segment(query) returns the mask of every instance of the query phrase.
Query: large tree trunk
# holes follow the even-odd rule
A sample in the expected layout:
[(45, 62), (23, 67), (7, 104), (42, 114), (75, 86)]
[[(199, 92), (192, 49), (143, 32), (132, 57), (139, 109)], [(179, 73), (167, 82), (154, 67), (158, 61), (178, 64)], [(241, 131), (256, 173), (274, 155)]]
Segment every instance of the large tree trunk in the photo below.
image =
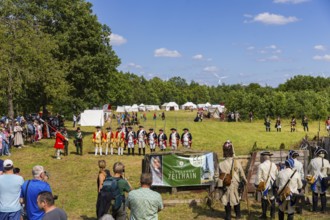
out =
[(14, 112), (13, 99), (13, 83), (11, 70), (8, 70), (8, 85), (7, 89), (8, 87), (7, 93), (8, 91), (7, 95), (8, 107), (8, 117), (12, 118), (13, 120), (14, 116)]

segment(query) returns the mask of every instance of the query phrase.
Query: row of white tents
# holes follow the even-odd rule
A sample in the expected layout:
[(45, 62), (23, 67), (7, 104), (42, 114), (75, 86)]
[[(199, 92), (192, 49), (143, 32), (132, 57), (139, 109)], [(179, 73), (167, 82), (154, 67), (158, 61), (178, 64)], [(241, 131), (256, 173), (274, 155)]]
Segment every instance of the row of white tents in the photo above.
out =
[[(96, 109), (90, 110), (86, 110), (80, 114), (80, 120), (78, 123), (82, 126), (103, 126), (106, 118), (110, 116), (109, 115), (111, 110), (111, 105), (107, 104), (103, 106), (102, 110)], [(147, 105), (141, 104), (139, 105), (135, 104), (131, 106), (127, 105), (122, 106), (118, 106), (116, 110), (117, 113), (131, 112), (146, 111), (157, 111), (162, 110), (169, 111), (175, 111), (179, 110), (179, 105), (174, 102), (165, 103), (161, 105), (161, 109), (160, 109), (158, 105)], [(187, 102), (181, 106), (181, 109), (202, 109), (210, 112), (212, 117), (216, 118), (220, 118), (220, 113), (224, 112), (225, 108), (223, 105), (211, 105), (210, 103), (200, 104), (195, 104), (191, 102)]]
[(133, 104), (132, 106), (127, 105), (121, 106), (117, 106), (116, 112), (119, 113), (130, 112), (147, 111), (155, 111), (160, 110), (159, 106), (157, 105), (146, 105), (142, 104), (138, 105), (137, 104)]

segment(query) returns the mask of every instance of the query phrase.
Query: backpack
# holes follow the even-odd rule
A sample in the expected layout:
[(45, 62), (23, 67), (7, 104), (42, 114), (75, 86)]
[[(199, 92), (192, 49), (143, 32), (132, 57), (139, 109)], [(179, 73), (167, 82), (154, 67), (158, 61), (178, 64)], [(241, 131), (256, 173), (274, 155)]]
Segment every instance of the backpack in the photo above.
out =
[(112, 177), (109, 175), (108, 174), (103, 183), (103, 187), (101, 189), (101, 193), (105, 195), (106, 196), (108, 201), (111, 203), (112, 207), (112, 211), (118, 211), (118, 210), (121, 206), (123, 202), (123, 197), (119, 188), (118, 181), (121, 179)]

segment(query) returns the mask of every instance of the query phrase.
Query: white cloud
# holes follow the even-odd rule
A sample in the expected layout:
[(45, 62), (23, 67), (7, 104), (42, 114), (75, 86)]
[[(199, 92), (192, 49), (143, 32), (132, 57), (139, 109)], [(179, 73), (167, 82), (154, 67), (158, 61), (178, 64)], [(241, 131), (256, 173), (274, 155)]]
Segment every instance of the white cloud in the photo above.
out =
[(269, 12), (263, 12), (265, 13), (261, 13), (253, 17), (253, 19), (249, 21), (245, 21), (245, 23), (258, 22), (268, 25), (285, 25), (289, 23), (296, 22), (299, 20), (299, 19), (293, 16), (286, 17), (282, 15), (267, 13)]
[(245, 49), (249, 50), (254, 50), (256, 48), (254, 46), (250, 46)]
[(127, 67), (139, 69), (142, 69), (142, 66), (134, 63), (129, 63), (127, 66)]
[(315, 45), (314, 48), (316, 50), (318, 50), (325, 51), (326, 49), (327, 48), (323, 45)]
[(193, 55), (192, 59), (197, 60), (202, 60), (203, 59), (203, 55), (202, 54), (198, 54), (194, 56)]
[(270, 45), (265, 48), (269, 49), (276, 49), (277, 48), (276, 45)]
[(154, 56), (157, 57), (181, 57), (181, 54), (176, 50), (169, 50), (165, 48), (158, 48), (160, 49), (156, 49), (154, 52)]
[(208, 66), (204, 68), (203, 71), (207, 72), (212, 73), (218, 72), (218, 68), (215, 66)]
[(281, 58), (276, 55), (274, 55), (272, 56), (271, 56), (264, 58), (257, 59), (258, 62), (263, 62), (272, 61), (273, 62), (282, 60), (280, 59)]
[(274, 51), (272, 52), (274, 53), (281, 53), (283, 52), (279, 49), (278, 49)]
[(325, 61), (329, 61), (330, 63), (330, 54), (326, 54), (322, 56), (318, 55), (314, 56), (313, 59), (316, 60)]
[(272, 2), (277, 3), (286, 3), (297, 4), (309, 1), (310, 0), (275, 0)]
[(128, 40), (124, 38), (124, 37), (117, 34), (113, 34), (113, 32), (110, 36), (110, 44), (113, 45), (118, 46), (126, 43), (127, 41)]

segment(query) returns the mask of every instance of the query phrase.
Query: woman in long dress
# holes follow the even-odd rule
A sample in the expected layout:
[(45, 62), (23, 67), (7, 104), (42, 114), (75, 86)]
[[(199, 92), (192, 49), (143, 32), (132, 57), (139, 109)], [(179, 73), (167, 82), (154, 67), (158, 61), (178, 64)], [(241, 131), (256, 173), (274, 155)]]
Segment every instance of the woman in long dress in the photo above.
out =
[(23, 129), (20, 125), (19, 122), (16, 122), (14, 128), (14, 146), (20, 148), (22, 146), (24, 146), (23, 133)]

